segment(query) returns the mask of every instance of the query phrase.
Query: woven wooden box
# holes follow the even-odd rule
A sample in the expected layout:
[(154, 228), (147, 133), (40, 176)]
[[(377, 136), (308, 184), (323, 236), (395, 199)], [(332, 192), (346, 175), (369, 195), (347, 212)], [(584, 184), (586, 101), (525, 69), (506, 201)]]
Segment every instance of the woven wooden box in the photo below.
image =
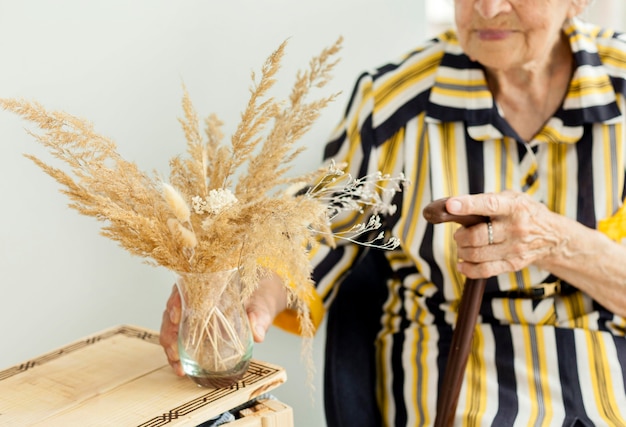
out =
[(0, 426), (108, 426), (131, 426), (152, 427), (195, 426), (233, 408), (255, 401), (253, 407), (244, 411), (241, 418), (226, 425), (236, 427), (260, 426), (265, 427), (293, 427), (293, 414), (291, 408), (276, 400), (256, 401), (258, 397), (286, 382), (286, 372), (278, 366), (254, 360), (244, 378), (232, 387), (222, 389), (200, 388), (189, 379), (175, 376), (166, 361), (156, 332), (133, 326), (120, 326), (97, 333), (34, 359), (0, 372)]

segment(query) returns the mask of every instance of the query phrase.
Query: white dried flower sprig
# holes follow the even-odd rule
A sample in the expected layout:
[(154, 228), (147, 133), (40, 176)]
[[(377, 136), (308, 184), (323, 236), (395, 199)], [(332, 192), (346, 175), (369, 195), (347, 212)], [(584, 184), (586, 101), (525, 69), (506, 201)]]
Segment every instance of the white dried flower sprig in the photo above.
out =
[(192, 199), (192, 206), (196, 214), (200, 214), (207, 213), (211, 215), (215, 215), (239, 201), (230, 189), (221, 188), (210, 190), (206, 200), (199, 196), (194, 196)]
[[(385, 241), (385, 233), (381, 232), (368, 240), (359, 240), (361, 236), (369, 235), (382, 227), (381, 215), (394, 215), (398, 207), (392, 201), (395, 194), (401, 191), (403, 187), (409, 183), (403, 173), (393, 176), (376, 172), (356, 179), (350, 174), (345, 172), (331, 160), (324, 175), (315, 186), (298, 189), (306, 197), (313, 198), (327, 205), (327, 215), (329, 222), (341, 214), (346, 212), (371, 213), (372, 215), (366, 222), (358, 223), (347, 230), (330, 232), (321, 230), (317, 232), (326, 236), (344, 240), (366, 246), (384, 249), (395, 249), (399, 244), (399, 239), (392, 237)], [(297, 187), (288, 190), (294, 191)]]
[(306, 194), (327, 204), (329, 208), (329, 219), (333, 219), (342, 212), (349, 211), (365, 212), (366, 208), (375, 214), (394, 215), (397, 206), (390, 202), (396, 193), (401, 191), (403, 186), (407, 185), (408, 181), (403, 173), (393, 176), (376, 172), (356, 179), (350, 174), (343, 171), (331, 161), (327, 173), (318, 184), (307, 189)]
[(332, 236), (336, 238), (349, 241), (363, 246), (374, 247), (380, 249), (394, 249), (398, 247), (401, 241), (396, 237), (391, 237), (385, 240), (385, 233), (381, 231), (375, 237), (368, 240), (358, 240), (360, 236), (369, 234), (374, 231), (379, 229), (383, 226), (379, 215), (373, 215), (368, 221), (367, 223), (361, 223), (357, 224), (346, 231), (340, 232), (333, 232)]

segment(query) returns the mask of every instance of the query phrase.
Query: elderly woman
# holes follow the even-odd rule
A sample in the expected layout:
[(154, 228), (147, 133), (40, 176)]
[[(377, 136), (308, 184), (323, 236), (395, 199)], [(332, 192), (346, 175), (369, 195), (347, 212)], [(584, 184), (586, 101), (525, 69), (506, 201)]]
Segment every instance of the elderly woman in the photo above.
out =
[[(626, 139), (626, 37), (577, 20), (589, 0), (455, 0), (456, 31), (447, 32), (414, 50), (400, 60), (360, 76), (340, 127), (326, 148), (325, 156), (347, 162), (354, 176), (378, 170), (392, 174), (403, 171), (412, 184), (397, 196), (398, 212), (385, 220), (388, 231), (402, 241), (400, 249), (382, 253), (388, 280), (361, 284), (364, 290), (374, 286), (384, 291), (377, 310), (370, 312), (375, 318), (375, 389), (379, 418), (370, 425), (421, 426), (433, 423), (440, 388), (465, 277), (489, 277), (457, 407), (455, 425), (564, 425), (569, 426), (626, 425)], [(364, 247), (347, 244), (332, 250), (324, 247), (312, 255), (320, 304), (311, 302), (313, 319), (321, 318), (320, 306), (328, 309), (337, 296), (338, 286), (363, 256)], [(248, 310), (260, 342), (274, 317), (286, 307), (279, 282), (263, 282)], [(465, 227), (451, 223), (431, 225), (422, 218), (422, 210), (433, 200), (449, 197), (446, 208), (452, 214), (488, 216), (491, 222)], [(174, 339), (177, 318), (168, 311), (179, 302), (174, 293), (164, 315), (162, 340), (172, 363), (178, 370)], [(289, 317), (282, 313), (279, 326), (289, 327)], [(351, 408), (348, 419), (363, 408)], [(351, 304), (364, 304), (365, 295)]]

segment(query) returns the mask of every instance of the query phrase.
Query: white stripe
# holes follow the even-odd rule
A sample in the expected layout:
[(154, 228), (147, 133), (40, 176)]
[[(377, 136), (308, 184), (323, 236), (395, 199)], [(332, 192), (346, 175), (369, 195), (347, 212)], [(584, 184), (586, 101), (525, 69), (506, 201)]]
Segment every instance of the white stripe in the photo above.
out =
[(577, 361), (577, 366), (580, 388), (582, 392), (583, 405), (587, 414), (591, 419), (596, 421), (601, 419), (600, 415), (597, 409), (597, 403), (595, 400), (594, 386), (591, 376), (593, 369), (589, 366), (590, 354), (585, 331), (579, 330), (574, 330), (575, 346), (576, 349), (575, 354)]
[(511, 325), (511, 332), (512, 342), (515, 360), (513, 365), (520, 368), (514, 371), (516, 379), (517, 389), (517, 397), (519, 404), (518, 412), (513, 427), (528, 427), (530, 425), (530, 404), (529, 399), (530, 393), (530, 389), (527, 376), (527, 370), (528, 366), (525, 353), (526, 346), (524, 340), (525, 333), (522, 326), (518, 325)]

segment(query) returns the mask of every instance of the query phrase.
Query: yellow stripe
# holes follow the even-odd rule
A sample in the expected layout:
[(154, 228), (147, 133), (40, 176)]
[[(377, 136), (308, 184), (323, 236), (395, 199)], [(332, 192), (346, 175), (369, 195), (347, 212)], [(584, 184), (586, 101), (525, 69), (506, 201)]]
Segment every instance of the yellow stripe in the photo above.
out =
[(502, 172), (502, 159), (504, 155), (506, 158), (506, 150), (503, 150), (504, 146), (504, 140), (495, 141), (493, 145), (494, 151), (494, 159), (495, 165), (493, 165), (495, 172), (495, 176), (496, 180), (495, 185), (495, 191), (502, 189), (503, 182), (501, 182)]
[(598, 45), (598, 52), (604, 64), (607, 65), (623, 69), (626, 69), (626, 56), (623, 50), (614, 47), (609, 45)]
[[(588, 316), (586, 314), (584, 308), (585, 307), (584, 303), (585, 299), (581, 292), (578, 292), (562, 298), (568, 315), (567, 326), (574, 328), (588, 329), (590, 328)], [(564, 318), (559, 321), (563, 323)]]
[[(554, 412), (549, 379), (551, 375), (548, 371), (548, 365), (546, 351), (546, 346), (540, 344), (536, 346), (536, 350), (538, 353), (538, 359), (539, 367), (538, 365), (540, 383), (540, 387), (542, 391), (543, 401), (543, 408), (545, 412), (542, 425), (548, 427), (549, 427), (554, 416)], [(533, 328), (536, 333), (537, 342), (541, 343), (545, 342), (545, 329), (540, 327)]]
[(393, 394), (386, 391), (392, 387), (388, 383), (391, 375), (389, 366), (384, 362), (390, 359), (388, 355), (391, 353), (392, 345), (392, 337), (388, 334), (379, 337), (376, 353), (376, 360), (378, 376), (377, 377), (377, 381), (376, 394), (381, 413), (382, 419), (385, 420), (389, 418), (390, 408), (390, 402), (393, 402)]
[(506, 170), (505, 179), (506, 180), (502, 187), (499, 189), (502, 190), (513, 188), (514, 172), (517, 165), (512, 160), (517, 157), (512, 155), (507, 154), (512, 151), (517, 149), (517, 143), (511, 138), (503, 138), (502, 144), (503, 143), (505, 147), (504, 153), (505, 157)]
[(475, 329), (472, 341), (472, 350), (468, 362), (466, 373), (466, 399), (467, 403), (464, 411), (463, 422), (463, 426), (471, 427), (480, 426), (485, 411), (487, 400), (486, 367), (485, 360), (483, 356), (485, 351), (485, 341), (482, 329), (477, 327)]
[(577, 78), (570, 83), (568, 97), (578, 98), (593, 95), (591, 96), (596, 96), (600, 94), (610, 93), (614, 94), (614, 89), (606, 75), (602, 75), (598, 76), (586, 76)]
[[(403, 232), (407, 248), (411, 248), (415, 241), (416, 229), (418, 223), (417, 218), (413, 218), (409, 215), (411, 208), (415, 209), (414, 203), (423, 199), (428, 176), (428, 164), (430, 156), (429, 147), (428, 132), (424, 132), (424, 140), (420, 142), (421, 134), (416, 134), (417, 141), (406, 141), (407, 145), (415, 143), (416, 147), (415, 155), (413, 159), (407, 159), (403, 157), (406, 162), (412, 161), (414, 163), (411, 170), (416, 171), (420, 170), (420, 175), (414, 178), (413, 176), (407, 178), (411, 180), (410, 185), (403, 191), (411, 193), (411, 198), (404, 197), (405, 202), (402, 206), (403, 211), (399, 222), (400, 230), (408, 230)], [(420, 130), (425, 124), (424, 119), (426, 114), (422, 113), (419, 117), (417, 126)], [(415, 215), (421, 215), (420, 209), (416, 209)], [(422, 156), (418, 156), (421, 147), (423, 149)]]
[(395, 280), (389, 284), (390, 301), (385, 305), (383, 316), (381, 320), (383, 327), (383, 332), (377, 341), (378, 345), (376, 348), (376, 362), (378, 366), (377, 387), (377, 399), (379, 403), (383, 419), (388, 419), (394, 402), (394, 394), (385, 392), (391, 387), (388, 384), (392, 377), (392, 365), (385, 363), (391, 361), (391, 356), (393, 353), (393, 333), (398, 332), (399, 318), (394, 313), (398, 312), (402, 302), (398, 296), (400, 283)]
[(558, 144), (563, 143), (572, 144), (578, 142), (578, 138), (574, 136), (569, 136), (564, 134), (560, 132), (556, 129), (550, 126), (546, 125), (542, 129), (539, 134), (536, 135), (535, 139), (541, 142), (546, 143), (554, 143)]
[(396, 73), (392, 79), (386, 81), (374, 90), (373, 95), (375, 99), (374, 106), (374, 114), (384, 108), (389, 104), (397, 101), (399, 95), (406, 92), (409, 93), (413, 90), (409, 88), (417, 83), (423, 82), (435, 73), (440, 62), (444, 52), (440, 51), (424, 58), (407, 68), (402, 70), (402, 73)]
[(486, 87), (486, 81), (483, 79), (474, 79), (454, 78), (456, 77), (437, 75), (437, 82), (443, 84), (450, 85), (461, 86), (465, 88), (469, 87), (472, 88), (485, 87), (485, 92), (490, 93)]
[(620, 425), (623, 421), (619, 415), (619, 411), (615, 397), (613, 392), (614, 388), (610, 369), (607, 363), (608, 356), (606, 352), (606, 344), (597, 332), (590, 331), (586, 331), (587, 348), (590, 349), (589, 356), (589, 367), (592, 374), (590, 375), (594, 391), (594, 395), (598, 411), (608, 425), (615, 426)]
[(510, 323), (514, 323), (513, 320), (513, 312), (512, 308), (513, 308), (512, 304), (514, 303), (514, 300), (510, 299), (502, 299), (503, 313), (503, 315), (508, 322)]
[(530, 412), (529, 419), (537, 419), (537, 407), (536, 403), (538, 398), (537, 388), (536, 388), (533, 365), (533, 356), (532, 349), (533, 347), (529, 327), (522, 327), (525, 352), (526, 376), (526, 380), (528, 384), (528, 401), (533, 403), (530, 408)]
[(547, 197), (546, 203), (549, 209), (558, 213), (565, 213), (565, 207), (566, 201), (563, 195), (567, 194), (567, 164), (564, 158), (567, 151), (567, 146), (563, 144), (549, 144), (547, 147), (548, 180)]
[(447, 96), (456, 98), (473, 99), (481, 98), (490, 99), (494, 96), (487, 90), (481, 91), (469, 91), (464, 88), (452, 88), (437, 86), (432, 87), (432, 93), (443, 96)]
[(384, 175), (387, 174), (393, 176), (396, 172), (396, 167), (404, 161), (404, 157), (402, 152), (405, 135), (405, 129), (401, 128), (398, 132), (389, 139), (386, 142), (382, 147), (379, 156), (378, 170)]
[[(420, 387), (415, 389), (415, 393), (411, 396), (406, 396), (407, 405), (413, 406), (413, 411), (408, 412), (417, 415), (416, 422), (420, 425), (428, 425), (431, 421), (431, 416), (434, 420), (434, 414), (430, 414), (428, 410), (427, 402), (423, 397), (432, 392), (429, 388), (428, 379), (430, 370), (428, 368), (430, 365), (428, 361), (430, 350), (429, 341), (436, 338), (430, 338), (429, 328), (420, 326), (426, 323), (426, 317), (430, 314), (421, 307), (421, 298), (414, 301), (411, 319), (415, 319), (416, 323), (410, 330), (414, 337), (412, 343), (409, 343), (411, 350), (411, 358), (413, 366), (411, 370), (412, 378), (411, 384), (414, 384)], [(418, 375), (421, 375), (422, 381), (418, 385)], [(424, 413), (424, 419), (419, 418), (419, 413)], [(417, 398), (422, 395), (422, 400)]]

